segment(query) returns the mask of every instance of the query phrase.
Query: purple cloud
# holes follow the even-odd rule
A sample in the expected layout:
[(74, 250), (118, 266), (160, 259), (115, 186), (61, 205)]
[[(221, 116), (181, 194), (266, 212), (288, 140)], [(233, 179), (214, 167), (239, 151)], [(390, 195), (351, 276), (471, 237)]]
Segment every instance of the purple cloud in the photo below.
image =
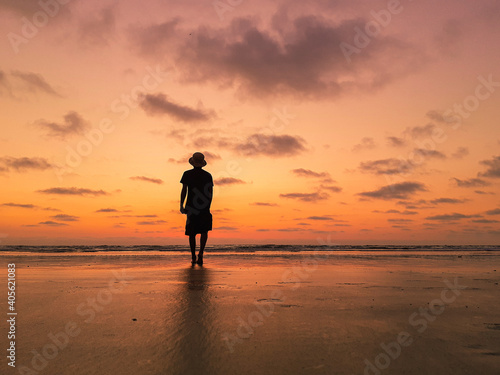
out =
[(95, 190), (84, 188), (79, 188), (73, 187), (67, 188), (59, 187), (49, 188), (50, 189), (38, 190), (37, 192), (45, 194), (62, 195), (66, 195), (89, 196), (94, 196), (109, 195), (109, 193), (102, 190)]
[(404, 182), (395, 184), (384, 186), (377, 190), (373, 191), (359, 193), (357, 194), (364, 197), (373, 198), (386, 200), (397, 199), (406, 199), (410, 196), (422, 191), (427, 191), (424, 184), (417, 182)]
[(157, 115), (168, 115), (179, 121), (187, 123), (202, 122), (211, 119), (214, 115), (213, 111), (209, 111), (200, 109), (195, 109), (175, 103), (164, 94), (159, 93), (157, 94), (148, 94), (144, 95), (142, 101), (140, 101), (140, 106), (147, 114), (152, 116)]
[(218, 185), (223, 186), (238, 184), (246, 184), (246, 182), (240, 179), (229, 177), (222, 177), (215, 180), (214, 181), (214, 185)]
[(316, 193), (296, 193), (280, 194), (279, 196), (282, 198), (292, 199), (296, 199), (305, 202), (315, 202), (327, 199), (329, 196), (328, 194), (319, 192), (314, 192)]
[(142, 176), (133, 176), (135, 177), (130, 177), (131, 180), (148, 182), (150, 183), (159, 184), (163, 184), (163, 180), (155, 178), (153, 178)]

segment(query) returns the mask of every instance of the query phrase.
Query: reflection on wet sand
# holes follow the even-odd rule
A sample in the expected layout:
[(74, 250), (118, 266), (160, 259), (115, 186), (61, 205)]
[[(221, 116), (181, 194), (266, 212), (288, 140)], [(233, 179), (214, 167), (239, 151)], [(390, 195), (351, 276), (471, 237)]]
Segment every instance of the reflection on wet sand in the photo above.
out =
[(179, 279), (183, 281), (179, 290), (179, 298), (173, 318), (176, 333), (170, 337), (175, 338), (171, 348), (167, 348), (171, 361), (168, 365), (169, 373), (186, 374), (208, 373), (215, 368), (214, 363), (214, 357), (211, 351), (216, 345), (217, 336), (216, 329), (218, 325), (215, 319), (215, 308), (212, 293), (210, 289), (210, 270), (205, 267), (196, 266), (181, 270)]
[[(74, 321), (81, 331), (39, 374), (84, 375), (118, 374), (123, 375), (211, 375), (352, 374), (373, 373), (414, 375), (461, 374), (498, 375), (499, 364), (498, 357), (498, 311), (499, 255), (492, 252), (479, 255), (464, 253), (381, 254), (377, 258), (372, 251), (352, 255), (335, 253), (318, 260), (318, 268), (305, 266), (303, 254), (232, 256), (211, 257), (208, 268), (188, 268), (185, 261), (172, 261), (169, 254), (159, 265), (159, 259), (124, 255), (97, 257), (91, 267), (78, 256), (62, 257), (22, 256), (10, 261), (20, 262), (19, 275), (24, 291), (17, 302), (23, 314), (23, 334), (18, 355), (19, 365), (31, 366), (34, 349), (43, 356), (43, 348), (50, 344), (48, 333), (62, 332), (66, 323)], [(95, 319), (88, 323), (75, 309), (84, 301), (96, 301), (116, 271), (130, 279), (121, 292), (113, 295), (112, 301), (95, 312)], [(402, 348), (398, 359), (390, 357), (390, 367), (384, 370), (374, 369), (385, 350), (381, 344), (393, 346), (402, 331), (409, 333), (414, 342)], [(444, 280), (468, 287), (437, 316), (429, 308), (429, 302), (439, 301), (447, 285)], [(418, 332), (423, 323), (414, 326), (409, 320), (414, 313), (419, 313), (414, 322), (428, 322), (428, 329)], [(431, 314), (432, 322), (419, 312), (421, 308)]]

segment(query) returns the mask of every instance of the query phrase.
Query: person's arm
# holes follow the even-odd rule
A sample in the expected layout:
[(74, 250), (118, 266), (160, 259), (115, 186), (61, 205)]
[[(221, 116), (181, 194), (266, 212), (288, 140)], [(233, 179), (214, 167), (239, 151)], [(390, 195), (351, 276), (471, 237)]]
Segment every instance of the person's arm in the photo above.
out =
[(184, 207), (184, 203), (187, 193), (187, 185), (185, 184), (184, 183), (181, 191), (180, 202), (180, 212), (183, 214), (187, 213)]
[(210, 203), (212, 202), (213, 192), (213, 186), (209, 186), (207, 190), (208, 195), (207, 198), (208, 198)]
[(213, 196), (213, 187), (214, 185), (212, 176), (210, 174), (210, 180), (208, 185), (205, 190), (205, 192), (209, 201), (209, 205), (211, 205)]

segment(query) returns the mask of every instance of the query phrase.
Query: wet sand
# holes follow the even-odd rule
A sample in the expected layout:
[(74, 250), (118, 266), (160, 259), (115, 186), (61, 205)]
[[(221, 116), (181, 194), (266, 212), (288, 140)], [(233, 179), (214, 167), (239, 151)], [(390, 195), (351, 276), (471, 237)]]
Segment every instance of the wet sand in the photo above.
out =
[[(494, 253), (481, 255), (416, 253), (412, 254), (347, 252), (341, 253), (226, 254), (207, 254), (204, 266), (191, 267), (189, 254), (155, 254), (29, 255), (1, 254), (2, 269), (9, 262), (16, 263), (17, 294), (16, 369), (9, 368), (4, 355), (1, 364), (1, 374), (224, 374), (500, 374), (500, 257)], [(7, 350), (7, 324), (1, 324), (1, 341)], [(0, 301), (2, 314), (7, 311), (6, 297)]]

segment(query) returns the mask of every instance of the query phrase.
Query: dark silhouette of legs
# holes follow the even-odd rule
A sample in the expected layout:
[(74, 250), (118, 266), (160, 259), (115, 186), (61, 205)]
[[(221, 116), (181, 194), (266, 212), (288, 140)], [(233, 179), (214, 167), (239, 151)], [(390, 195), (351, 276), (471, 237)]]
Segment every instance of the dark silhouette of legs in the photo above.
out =
[(196, 252), (195, 254), (196, 248), (196, 235), (190, 235), (189, 237), (189, 241), (192, 257), (192, 263), (194, 264), (196, 261)]
[(204, 264), (203, 263), (203, 255), (206, 244), (208, 237), (208, 232), (207, 232), (200, 234), (200, 247), (198, 256), (198, 260), (196, 260), (196, 234), (190, 235), (189, 236), (189, 241), (192, 257), (192, 263), (196, 263), (200, 265)]
[(208, 237), (208, 232), (207, 232), (200, 234), (200, 248), (198, 256), (198, 264), (202, 264), (203, 262), (203, 254), (204, 250)]

